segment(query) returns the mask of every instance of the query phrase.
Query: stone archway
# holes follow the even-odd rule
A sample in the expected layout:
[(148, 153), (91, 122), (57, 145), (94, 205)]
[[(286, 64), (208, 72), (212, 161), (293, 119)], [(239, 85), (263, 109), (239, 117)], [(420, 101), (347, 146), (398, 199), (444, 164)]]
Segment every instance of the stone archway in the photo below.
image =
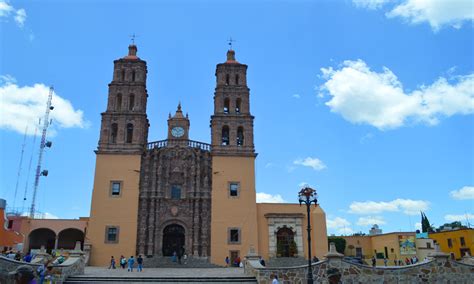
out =
[(34, 249), (39, 249), (43, 246), (45, 247), (47, 252), (49, 253), (55, 248), (56, 234), (53, 230), (46, 228), (40, 228), (34, 230), (30, 232), (29, 237), (28, 235), (29, 250)]
[(162, 250), (163, 256), (172, 256), (173, 252), (180, 253), (184, 250), (185, 244), (185, 230), (183, 226), (176, 224), (172, 224), (165, 227), (163, 231), (163, 237)]
[(84, 232), (78, 229), (74, 228), (69, 228), (61, 231), (58, 235), (58, 249), (74, 249), (77, 241), (81, 241), (81, 250), (83, 245), (84, 239)]

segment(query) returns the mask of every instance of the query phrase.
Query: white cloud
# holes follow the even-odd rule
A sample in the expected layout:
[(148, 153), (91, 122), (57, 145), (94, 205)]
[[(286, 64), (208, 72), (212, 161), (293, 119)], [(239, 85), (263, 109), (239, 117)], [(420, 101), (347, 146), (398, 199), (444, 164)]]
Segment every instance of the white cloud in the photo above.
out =
[(336, 218), (327, 218), (326, 222), (327, 224), (327, 228), (334, 232), (339, 233), (337, 234), (342, 234), (346, 235), (353, 234), (354, 232), (351, 228), (351, 223), (347, 220), (343, 218), (339, 217), (334, 217)]
[(261, 192), (256, 194), (256, 202), (259, 203), (286, 203), (286, 202), (279, 194), (273, 195)]
[(449, 222), (452, 222), (459, 221), (462, 223), (470, 223), (474, 221), (474, 214), (468, 213), (464, 214), (448, 214), (444, 216), (444, 219)]
[(16, 22), (19, 27), (23, 27), (26, 20), (26, 13), (25, 9), (21, 8), (22, 9), (16, 9), (11, 5), (10, 5), (8, 1), (2, 0), (0, 0), (0, 18), (4, 18), (8, 19), (12, 15), (15, 22)]
[(302, 97), (298, 94), (293, 94), (292, 97), (298, 99)]
[(15, 22), (19, 25), (17, 26), (23, 27), (26, 20), (26, 11), (23, 9), (18, 9), (14, 18)]
[(353, 0), (354, 5), (361, 8), (376, 9), (380, 8), (390, 0)]
[(461, 200), (467, 200), (474, 199), (474, 187), (472, 186), (464, 186), (464, 187), (458, 190), (455, 190), (450, 192), (450, 196), (454, 199)]
[[(6, 129), (15, 131), (21, 134), (23, 134), (28, 124), (28, 134), (33, 136), (35, 127), (39, 119), (43, 117), (45, 112), (47, 99), (50, 88), (41, 83), (31, 86), (18, 86), (12, 76), (4, 75), (0, 84), (0, 111), (1, 115), (0, 122), (0, 129)], [(54, 134), (58, 128), (86, 127), (87, 125), (83, 118), (83, 112), (80, 110), (75, 110), (71, 103), (67, 100), (54, 93), (52, 100), (52, 104), (55, 108), (49, 113), (52, 120), (51, 128), (48, 130), (50, 134)]]
[[(60, 219), (59, 217), (53, 214), (47, 212), (43, 213), (38, 212), (34, 214), (34, 219)], [(20, 215), (24, 216), (29, 216), (30, 214), (29, 212), (25, 212)]]
[(298, 185), (298, 187), (303, 188), (301, 187), (306, 187), (310, 186), (307, 182), (303, 181), (304, 182), (300, 182)]
[(412, 24), (417, 24), (419, 23), (428, 22), (434, 31), (438, 31), (443, 26), (451, 26), (457, 29), (461, 27), (464, 21), (472, 21), (474, 18), (474, 5), (472, 0), (422, 0), (406, 0), (385, 15), (390, 18), (396, 17), (400, 17)]
[(317, 171), (327, 168), (325, 164), (320, 160), (317, 158), (308, 157), (304, 159), (298, 159), (293, 162), (296, 165), (298, 165), (310, 167)]
[(332, 112), (340, 114), (346, 120), (355, 124), (366, 124), (371, 125), (381, 130), (392, 129), (404, 126), (407, 122), (424, 123), (431, 125), (436, 125), (441, 117), (447, 117), (458, 114), (472, 114), (474, 110), (474, 74), (453, 77), (450, 83), (446, 78), (441, 77), (429, 86), (422, 85), (414, 91), (407, 93), (402, 89), (402, 84), (393, 72), (386, 67), (379, 73), (371, 70), (363, 60), (350, 61), (344, 61), (340, 69), (336, 70), (331, 67), (320, 69), (326, 82), (320, 87), (320, 91), (330, 96), (330, 100), (326, 102)]
[(371, 226), (375, 224), (380, 225), (386, 224), (386, 223), (383, 218), (384, 217), (378, 216), (368, 216), (366, 217), (360, 217), (357, 222), (356, 224), (360, 226)]
[(420, 213), (420, 211), (425, 211), (429, 209), (429, 202), (421, 200), (401, 199), (397, 199), (392, 201), (386, 202), (383, 201), (379, 202), (372, 201), (360, 202), (351, 202), (349, 213), (368, 215), (369, 214), (374, 214), (385, 212), (397, 212), (401, 211), (408, 215), (416, 215)]
[(415, 230), (420, 230), (421, 232), (422, 228), (422, 224), (420, 222), (416, 222), (414, 226), (415, 226)]
[(370, 132), (366, 134), (359, 139), (361, 140), (359, 140), (361, 144), (365, 144), (366, 142), (374, 137), (373, 133), (370, 133)]

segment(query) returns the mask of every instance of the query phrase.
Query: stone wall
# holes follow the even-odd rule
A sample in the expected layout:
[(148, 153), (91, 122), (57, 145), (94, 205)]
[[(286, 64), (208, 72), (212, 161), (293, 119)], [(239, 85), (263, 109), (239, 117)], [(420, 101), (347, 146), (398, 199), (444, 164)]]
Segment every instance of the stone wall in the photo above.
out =
[[(467, 284), (474, 283), (474, 266), (465, 261), (461, 262), (451, 260), (444, 255), (439, 255), (431, 258), (431, 260), (413, 265), (397, 267), (373, 267), (365, 265), (356, 264), (343, 260), (342, 256), (332, 256), (322, 261), (312, 264), (312, 270), (313, 278), (315, 283), (328, 283), (328, 270), (334, 268), (342, 274), (340, 279), (342, 283), (446, 283)], [(260, 284), (270, 284), (276, 274), (281, 284), (301, 284), (306, 283), (307, 277), (307, 266), (271, 268), (258, 267), (255, 261), (247, 261), (246, 273), (255, 276)]]

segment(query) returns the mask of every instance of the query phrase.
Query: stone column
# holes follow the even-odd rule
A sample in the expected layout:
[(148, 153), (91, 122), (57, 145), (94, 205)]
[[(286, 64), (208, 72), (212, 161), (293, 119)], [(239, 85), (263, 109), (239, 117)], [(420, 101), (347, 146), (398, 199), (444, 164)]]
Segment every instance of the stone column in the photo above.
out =
[(58, 248), (58, 242), (59, 236), (56, 236), (55, 239), (54, 250), (57, 250)]

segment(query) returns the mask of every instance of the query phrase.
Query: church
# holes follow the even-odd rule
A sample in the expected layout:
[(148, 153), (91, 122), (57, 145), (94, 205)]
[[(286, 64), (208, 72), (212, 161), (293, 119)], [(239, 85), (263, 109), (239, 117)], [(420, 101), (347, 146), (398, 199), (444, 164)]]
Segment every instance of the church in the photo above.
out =
[[(224, 265), (227, 256), (231, 259), (242, 258), (252, 249), (266, 259), (281, 257), (308, 257), (306, 233), (307, 219), (305, 206), (287, 203), (256, 203), (255, 166), (254, 117), (250, 111), (250, 93), (247, 83), (247, 65), (238, 62), (232, 49), (228, 50), (226, 61), (216, 65), (216, 85), (213, 98), (214, 112), (210, 117), (210, 143), (195, 141), (189, 136), (190, 120), (179, 103), (174, 114), (169, 116), (167, 138), (158, 141), (149, 140), (148, 133), (150, 125), (147, 115), (147, 62), (137, 57), (137, 46), (133, 44), (128, 47), (128, 55), (114, 61), (113, 78), (109, 84), (107, 105), (102, 115), (100, 136), (96, 153), (96, 163), (90, 217), (84, 242), (90, 246), (90, 265), (106, 266), (112, 255), (116, 257), (123, 255), (127, 257), (140, 254), (150, 259), (171, 256), (175, 252), (184, 252), (192, 258), (197, 258), (213, 264)], [(312, 254), (320, 258), (327, 252), (327, 235), (325, 214), (321, 207), (312, 205), (311, 214)]]

